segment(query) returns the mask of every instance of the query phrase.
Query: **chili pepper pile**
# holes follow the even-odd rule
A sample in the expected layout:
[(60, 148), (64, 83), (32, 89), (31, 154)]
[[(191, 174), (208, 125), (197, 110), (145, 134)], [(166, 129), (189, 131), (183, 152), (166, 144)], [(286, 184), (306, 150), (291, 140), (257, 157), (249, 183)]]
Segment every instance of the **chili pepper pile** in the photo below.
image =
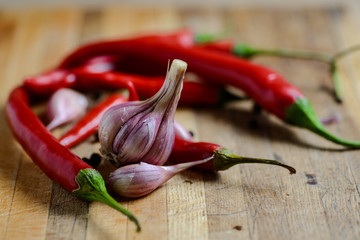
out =
[[(137, 224), (139, 230), (140, 226), (137, 220), (132, 214), (117, 203), (107, 192), (101, 175), (94, 169), (72, 153), (69, 149), (96, 133), (101, 116), (111, 107), (117, 104), (138, 99), (138, 95), (143, 99), (151, 97), (160, 89), (164, 79), (163, 74), (169, 59), (181, 59), (188, 63), (188, 69), (197, 77), (196, 81), (184, 81), (180, 103), (184, 105), (214, 107), (227, 101), (240, 99), (227, 91), (224, 87), (231, 86), (242, 90), (264, 109), (290, 124), (307, 129), (335, 143), (352, 148), (360, 148), (360, 142), (348, 141), (335, 136), (326, 131), (316, 116), (310, 103), (298, 89), (287, 82), (277, 73), (267, 68), (233, 56), (228, 52), (222, 52), (197, 45), (191, 31), (180, 31), (173, 34), (153, 35), (121, 40), (95, 43), (81, 47), (69, 55), (55, 68), (38, 76), (26, 78), (22, 86), (15, 88), (10, 95), (6, 108), (7, 119), (15, 137), (35, 163), (53, 180), (80, 198), (90, 201), (101, 201), (122, 212)], [(33, 99), (45, 99), (61, 88), (70, 88), (86, 92), (95, 92), (106, 90), (127, 89), (129, 93), (128, 97), (120, 93), (113, 94), (90, 111), (57, 141), (32, 111), (29, 105)], [(238, 163), (264, 163), (282, 166), (294, 174), (296, 169), (273, 160), (257, 159), (236, 156), (221, 146), (210, 143), (196, 143), (180, 129), (176, 132), (175, 142), (170, 159), (175, 162), (190, 162), (203, 159), (212, 158), (198, 167), (204, 170), (218, 171), (226, 169)]]

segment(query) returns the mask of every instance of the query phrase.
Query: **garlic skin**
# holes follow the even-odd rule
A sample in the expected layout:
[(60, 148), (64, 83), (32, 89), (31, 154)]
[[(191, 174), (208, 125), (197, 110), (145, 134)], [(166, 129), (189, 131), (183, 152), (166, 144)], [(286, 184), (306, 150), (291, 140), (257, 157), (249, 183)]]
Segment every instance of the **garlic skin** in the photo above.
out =
[(174, 131), (174, 116), (182, 88), (184, 75), (187, 67), (186, 63), (180, 60), (174, 60), (167, 74), (162, 88), (152, 97), (143, 101), (134, 101), (120, 104), (109, 109), (103, 116), (99, 125), (99, 138), (101, 146), (100, 152), (117, 167), (134, 163), (145, 162), (157, 165), (161, 165), (166, 161), (170, 154), (174, 143), (175, 132)]
[(152, 192), (165, 182), (171, 178), (178, 173), (187, 169), (194, 166), (205, 163), (213, 159), (213, 156), (205, 159), (192, 162), (188, 163), (184, 163), (171, 166), (162, 166), (149, 164), (142, 162), (135, 164), (128, 165), (117, 169), (109, 175), (108, 182), (116, 194), (125, 197), (132, 198), (136, 198), (141, 197), (148, 194)]
[(84, 95), (71, 89), (63, 88), (55, 92), (51, 97), (48, 103), (47, 108), (47, 117), (50, 123), (46, 126), (48, 130), (52, 130), (57, 127), (61, 125), (69, 122), (84, 114), (88, 105), (88, 100)]

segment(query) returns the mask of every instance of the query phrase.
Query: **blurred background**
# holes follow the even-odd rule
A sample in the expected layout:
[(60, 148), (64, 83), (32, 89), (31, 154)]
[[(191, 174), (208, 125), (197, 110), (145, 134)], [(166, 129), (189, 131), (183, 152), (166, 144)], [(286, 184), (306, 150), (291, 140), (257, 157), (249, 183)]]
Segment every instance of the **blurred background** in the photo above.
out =
[[(133, 240), (200, 239), (207, 240), (230, 239), (316, 239), (360, 239), (360, 168), (359, 151), (344, 151), (336, 148), (317, 136), (301, 129), (288, 126), (270, 114), (254, 115), (252, 101), (240, 101), (221, 109), (178, 109), (177, 121), (193, 132), (196, 140), (217, 143), (245, 156), (255, 156), (278, 159), (296, 167), (298, 173), (291, 176), (281, 169), (262, 166), (246, 165), (232, 168), (216, 177), (191, 171), (175, 177), (166, 185), (146, 198), (122, 202), (144, 222), (142, 235), (135, 233), (132, 225), (104, 205), (79, 201), (45, 176), (21, 150), (15, 142), (5, 119), (5, 106), (11, 90), (22, 83), (25, 77), (38, 75), (56, 67), (62, 59), (81, 45), (94, 41), (127, 37), (148, 33), (169, 32), (187, 28), (197, 34), (208, 33), (257, 48), (272, 49), (284, 48), (306, 50), (332, 54), (360, 43), (360, 0), (114, 0), (0, 0), (0, 234), (0, 239), (53, 240), (73, 239), (92, 240), (100, 239)], [(360, 50), (340, 61), (338, 66), (346, 99), (344, 104), (335, 104), (333, 96), (333, 87), (329, 72), (329, 66), (320, 62), (262, 56), (251, 60), (279, 73), (292, 84), (301, 89), (311, 101), (320, 118), (340, 114), (342, 121), (325, 127), (335, 134), (354, 140), (360, 140)], [(98, 151), (99, 146), (90, 141), (73, 150), (79, 156), (89, 157), (90, 153)], [(65, 129), (60, 129), (55, 135), (60, 136)]]
[(335, 6), (353, 3), (360, 3), (360, 1), (356, 0), (300, 0), (302, 1), (292, 0), (287, 1), (285, 0), (220, 0), (184, 0), (180, 1), (176, 0), (154, 0), (150, 1), (142, 0), (105, 0), (101, 1), (95, 0), (54, 0), (50, 1), (46, 0), (0, 0), (0, 7), (44, 7), (67, 6), (80, 6), (97, 7), (107, 5), (117, 5), (122, 4), (145, 7), (154, 6), (169, 6), (169, 5), (186, 7), (207, 6), (232, 7), (232, 6), (257, 7), (274, 7), (279, 8), (300, 6), (303, 7), (310, 7)]

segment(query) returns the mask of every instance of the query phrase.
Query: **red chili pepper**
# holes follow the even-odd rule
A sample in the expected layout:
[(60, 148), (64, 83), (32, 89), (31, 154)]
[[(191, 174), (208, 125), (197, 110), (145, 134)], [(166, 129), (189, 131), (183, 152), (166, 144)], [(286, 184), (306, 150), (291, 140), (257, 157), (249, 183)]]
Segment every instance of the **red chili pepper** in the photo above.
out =
[(118, 94), (112, 94), (102, 102), (93, 108), (85, 115), (67, 132), (59, 139), (60, 144), (68, 148), (70, 148), (78, 144), (97, 132), (98, 126), (101, 118), (104, 113), (111, 107), (121, 103), (127, 102), (128, 98), (123, 95), (125, 94), (120, 93)]
[[(222, 41), (218, 41), (203, 43), (199, 44), (198, 47), (201, 48), (211, 50), (213, 50), (226, 53), (233, 53), (234, 43), (234, 42), (226, 40), (220, 40)], [(246, 56), (242, 56), (240, 57), (246, 58)]]
[[(73, 71), (69, 70), (55, 70), (51, 71), (39, 76), (25, 79), (24, 86), (27, 91), (37, 96), (47, 96), (51, 94), (57, 90), (65, 87), (70, 88), (74, 88), (80, 90), (96, 90), (109, 89), (111, 90), (124, 88), (129, 91), (129, 98), (132, 102), (139, 99), (137, 92), (133, 83), (130, 79), (120, 77), (118, 81), (114, 79), (110, 76), (106, 78), (105, 76), (109, 73), (104, 69), (109, 69), (110, 67), (104, 67), (100, 74), (95, 71), (89, 70), (93, 67), (97, 67), (101, 65), (86, 65), (82, 67)], [(100, 63), (103, 65), (104, 63)]]
[[(38, 76), (30, 77), (25, 78), (24, 82), (24, 86), (28, 92), (36, 96), (48, 96), (52, 94), (56, 91), (61, 88), (71, 88), (75, 86), (76, 80), (76, 76), (72, 73), (70, 69), (54, 69), (42, 74)], [(98, 56), (87, 60), (83, 65), (79, 67), (79, 70), (86, 72), (93, 73), (102, 73), (110, 71), (115, 70), (117, 64), (120, 64), (121, 58), (117, 56), (111, 55), (106, 55), (102, 56)]]
[(35, 77), (31, 77), (25, 78), (24, 83), (24, 88), (29, 92), (36, 96), (49, 96), (56, 91), (61, 88), (71, 88), (75, 83), (75, 79), (74, 75), (69, 75), (68, 70), (60, 69), (55, 69), (57, 70), (52, 70), (42, 74), (42, 75)]
[[(104, 56), (98, 58), (90, 63), (71, 70), (54, 70), (39, 76), (25, 79), (24, 84), (27, 90), (37, 96), (47, 96), (62, 87), (69, 87), (81, 90), (91, 90), (108, 89), (112, 90), (124, 87), (131, 90), (133, 96), (136, 88), (137, 93), (143, 98), (148, 98), (154, 95), (161, 87), (165, 77), (148, 77), (126, 73), (116, 72), (111, 71), (116, 69), (118, 62), (108, 61), (115, 58), (110, 56)], [(216, 87), (203, 82), (194, 82), (185, 80), (181, 97), (180, 102), (183, 106), (219, 106), (229, 101), (240, 99), (240, 98), (230, 93), (223, 88)], [(134, 87), (128, 85), (133, 82)], [(100, 62), (101, 58), (105, 62)]]
[(269, 69), (253, 63), (228, 55), (194, 47), (186, 47), (166, 41), (144, 40), (122, 40), (110, 42), (102, 42), (88, 45), (79, 49), (65, 59), (60, 66), (65, 67), (74, 67), (80, 62), (87, 58), (110, 53), (122, 56), (126, 59), (130, 57), (134, 59), (138, 58), (142, 60), (147, 59), (151, 65), (163, 68), (167, 65), (168, 59), (178, 58), (187, 62), (189, 66), (189, 70), (197, 74), (204, 79), (212, 83), (226, 85), (231, 85), (245, 91), (249, 97), (253, 98), (261, 107), (274, 114), (286, 122), (293, 125), (307, 129), (335, 143), (353, 148), (360, 148), (360, 142), (348, 141), (340, 138), (328, 132), (323, 126), (317, 117), (310, 103), (299, 90), (287, 82), (277, 73)]
[[(193, 33), (189, 30), (184, 30), (178, 31), (171, 34), (161, 34), (149, 35), (120, 40), (110, 41), (105, 41), (97, 43), (90, 44), (84, 47), (77, 49), (76, 53), (72, 53), (65, 58), (59, 65), (56, 69), (70, 69), (81, 65), (88, 61), (90, 55), (94, 56), (109, 55), (114, 55), (121, 56), (111, 50), (114, 47), (120, 43), (121, 44), (127, 43), (134, 44), (140, 44), (144, 42), (169, 42), (185, 47), (190, 47), (195, 45)], [(140, 61), (148, 64), (141, 67), (150, 70), (155, 65), (148, 61), (147, 57), (141, 58), (141, 54), (140, 57), (132, 58), (128, 56), (124, 62), (124, 64), (128, 63), (128, 65), (134, 67), (135, 72), (139, 72), (141, 70), (136, 66), (140, 64), (133, 64)], [(163, 69), (160, 69), (160, 73), (162, 73)], [(102, 52), (106, 52), (106, 54), (101, 54)], [(153, 70), (159, 69), (155, 67)]]
[(74, 67), (85, 59), (109, 53), (111, 48), (112, 54), (118, 54), (126, 59), (128, 55), (133, 58), (137, 57), (141, 59), (147, 58), (152, 65), (156, 64), (158, 68), (166, 66), (167, 60), (173, 58), (184, 59), (189, 65), (189, 70), (194, 72), (202, 77), (206, 80), (216, 84), (231, 85), (242, 89), (246, 92), (264, 108), (283, 119), (285, 116), (285, 109), (294, 102), (295, 99), (303, 97), (299, 90), (298, 90), (286, 82), (276, 73), (268, 69), (234, 57), (191, 47), (184, 47), (174, 44), (161, 41), (131, 40), (121, 40), (110, 42), (101, 42), (85, 46), (79, 49), (65, 59), (61, 65), (66, 68), (70, 67)]
[(200, 165), (195, 166), (195, 168), (207, 171), (220, 171), (228, 169), (233, 166), (238, 164), (249, 163), (259, 163), (264, 164), (277, 165), (285, 168), (289, 170), (291, 174), (295, 174), (296, 170), (292, 167), (278, 161), (274, 160), (255, 158), (243, 157), (232, 154), (229, 150), (219, 145), (211, 143), (203, 142), (195, 142), (183, 139), (177, 135), (176, 135), (173, 149), (169, 159), (170, 161), (178, 163), (192, 162), (201, 159), (205, 159), (213, 156), (212, 160)]
[[(89, 90), (121, 88), (121, 83), (129, 82), (133, 84), (135, 89), (142, 98), (148, 98), (154, 95), (161, 87), (164, 81), (164, 77), (147, 77), (136, 75), (110, 72), (97, 74), (95, 73), (89, 73), (82, 71), (74, 71), (77, 80), (76, 87), (77, 88)], [(194, 107), (199, 106), (203, 106), (207, 107), (212, 106), (219, 106), (229, 101), (239, 99), (240, 98), (228, 92), (223, 88), (212, 86), (202, 82), (192, 82), (184, 80), (183, 88), (180, 100), (181, 105), (191, 106)]]
[(61, 145), (50, 133), (31, 110), (28, 104), (28, 95), (22, 86), (13, 90), (9, 97), (6, 107), (6, 116), (10, 127), (14, 136), (34, 162), (48, 177), (56, 182), (65, 189), (71, 192), (76, 196), (87, 201), (100, 201), (110, 206), (128, 216), (131, 221), (134, 221), (140, 231), (140, 226), (137, 220), (128, 210), (124, 208), (107, 193), (105, 185), (101, 175), (94, 169), (84, 162), (67, 148)]

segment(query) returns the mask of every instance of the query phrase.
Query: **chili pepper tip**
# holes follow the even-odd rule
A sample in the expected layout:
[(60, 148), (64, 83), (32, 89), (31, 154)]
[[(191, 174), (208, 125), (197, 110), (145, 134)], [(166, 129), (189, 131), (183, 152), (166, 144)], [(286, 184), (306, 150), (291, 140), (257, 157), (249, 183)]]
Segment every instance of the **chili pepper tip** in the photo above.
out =
[(324, 138), (334, 143), (345, 146), (351, 148), (360, 148), (360, 141), (348, 141), (334, 135), (326, 130), (321, 122), (317, 117), (313, 108), (311, 104), (307, 99), (303, 98), (298, 98), (295, 102), (286, 109), (284, 121), (288, 123), (300, 127), (307, 129)]
[(76, 178), (76, 182), (79, 184), (79, 189), (73, 191), (74, 195), (79, 198), (88, 201), (97, 201), (102, 202), (126, 215), (129, 219), (135, 223), (137, 227), (137, 232), (141, 231), (141, 227), (135, 216), (129, 211), (123, 207), (114, 199), (108, 194), (105, 185), (104, 181), (100, 173), (94, 169), (89, 168), (85, 169), (79, 171), (79, 173)]

